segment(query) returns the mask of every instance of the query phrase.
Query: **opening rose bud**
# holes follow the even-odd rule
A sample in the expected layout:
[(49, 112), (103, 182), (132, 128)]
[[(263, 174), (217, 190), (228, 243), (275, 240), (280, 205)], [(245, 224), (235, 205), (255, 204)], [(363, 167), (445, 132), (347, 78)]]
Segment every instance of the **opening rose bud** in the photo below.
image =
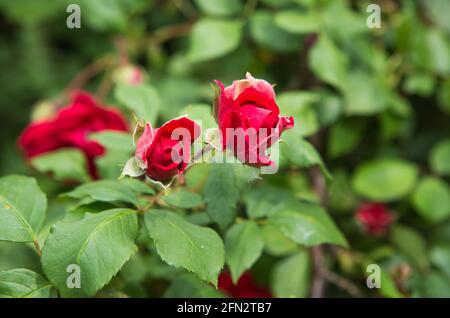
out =
[(227, 148), (233, 151), (234, 155), (242, 162), (258, 167), (272, 165), (272, 162), (266, 154), (266, 150), (279, 139), (283, 131), (294, 126), (294, 119), (291, 117), (286, 117), (280, 116), (280, 111), (275, 99), (275, 93), (272, 85), (263, 80), (253, 78), (251, 74), (247, 72), (246, 79), (234, 81), (231, 86), (226, 87), (219, 81), (215, 81), (219, 88), (214, 103), (214, 114), (222, 134), (223, 149)]
[(190, 151), (191, 145), (200, 135), (200, 127), (193, 121), (185, 116), (180, 118), (174, 119), (155, 129), (151, 127), (150, 123), (146, 124), (144, 130), (137, 143), (135, 157), (140, 167), (146, 171), (146, 175), (151, 179), (157, 181), (167, 181), (177, 174), (183, 173), (190, 159), (191, 154)]

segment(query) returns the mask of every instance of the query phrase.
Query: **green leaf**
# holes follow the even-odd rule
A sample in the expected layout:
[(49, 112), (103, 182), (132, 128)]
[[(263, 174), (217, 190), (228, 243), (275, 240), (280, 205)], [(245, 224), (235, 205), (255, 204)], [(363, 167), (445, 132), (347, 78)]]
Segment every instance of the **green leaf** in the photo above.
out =
[(275, 226), (283, 232), (288, 237), (295, 242), (307, 246), (313, 246), (326, 243), (330, 243), (345, 246), (349, 245), (346, 240), (324, 209), (314, 203), (302, 202), (297, 204), (297, 207), (282, 211), (277, 212), (268, 218), (268, 223)]
[(121, 183), (129, 187), (135, 192), (138, 194), (142, 194), (153, 195), (155, 194), (155, 190), (149, 186), (149, 185), (144, 182), (137, 179), (128, 178), (124, 178), (120, 180)]
[(251, 267), (261, 255), (263, 250), (264, 244), (261, 234), (261, 232), (257, 224), (251, 221), (246, 221), (234, 225), (229, 229), (225, 237), (226, 263), (230, 269), (233, 282), (236, 284), (243, 272), (251, 268)]
[(263, 3), (269, 6), (277, 8), (283, 7), (288, 5), (291, 4), (292, 0), (261, 0)]
[(116, 150), (107, 150), (107, 152), (103, 155), (95, 158), (94, 161), (98, 173), (101, 179), (109, 179), (114, 180), (118, 179), (121, 175), (124, 164), (130, 157), (130, 153)]
[(450, 247), (447, 243), (447, 245), (442, 245), (434, 246), (431, 251), (430, 254), (430, 260), (432, 264), (438, 268), (449, 277), (450, 277)]
[(450, 298), (450, 279), (444, 275), (436, 271), (434, 271), (427, 275), (424, 281), (424, 285), (426, 297), (435, 298)]
[(446, 80), (441, 83), (439, 87), (438, 96), (438, 105), (442, 110), (444, 112), (447, 114), (450, 114), (450, 80)]
[(207, 129), (212, 128), (217, 128), (217, 124), (214, 117), (212, 113), (212, 107), (207, 104), (192, 104), (181, 110), (179, 114), (181, 116), (187, 115), (190, 119), (196, 121), (202, 128), (202, 132), (206, 132)]
[(313, 93), (301, 91), (290, 91), (278, 95), (277, 102), (280, 108), (280, 113), (284, 116), (293, 116), (296, 124), (292, 130), (294, 130), (299, 134), (303, 136), (311, 136), (319, 130), (319, 125), (316, 113), (313, 108), (314, 104), (319, 100), (319, 96)]
[(236, 14), (242, 11), (243, 7), (241, 0), (217, 0), (213, 1), (207, 0), (195, 0), (195, 2), (200, 9), (206, 14), (222, 16), (227, 16)]
[(416, 183), (418, 173), (417, 168), (414, 164), (398, 159), (380, 159), (364, 163), (359, 166), (353, 176), (352, 181), (352, 188), (361, 195), (372, 200), (383, 201), (391, 201), (396, 200), (410, 193), (413, 189)]
[(223, 298), (224, 296), (222, 293), (210, 285), (200, 280), (194, 275), (189, 273), (185, 273), (177, 277), (167, 289), (164, 294), (164, 298)]
[(308, 296), (309, 292), (312, 268), (310, 257), (307, 251), (301, 251), (281, 261), (274, 267), (271, 280), (272, 281), (271, 285), (275, 297), (288, 298), (288, 297), (303, 298)]
[(320, 17), (312, 12), (300, 12), (291, 10), (287, 10), (276, 13), (275, 20), (276, 25), (285, 30), (292, 33), (299, 34), (303, 34), (316, 32), (320, 31), (321, 26), (320, 23)]
[(48, 298), (52, 296), (53, 292), (53, 286), (45, 279), (37, 273), (27, 269), (14, 269), (6, 271), (0, 271), (0, 298)]
[(209, 225), (213, 223), (210, 218), (208, 214), (205, 212), (200, 212), (196, 213), (193, 213), (187, 216), (187, 220), (191, 223), (196, 225), (203, 226)]
[(317, 116), (320, 127), (326, 127), (336, 122), (342, 114), (344, 107), (344, 103), (341, 97), (332, 93), (328, 92), (327, 89), (319, 92), (320, 97), (316, 107)]
[[(322, 22), (321, 31), (324, 31), (340, 43), (348, 43), (353, 46), (357, 46), (356, 41), (361, 38), (366, 40), (368, 36), (363, 33), (374, 31), (367, 27), (366, 20), (370, 13), (366, 13), (366, 7), (361, 7), (360, 10), (355, 10), (344, 1), (328, 1), (324, 8), (320, 8), (320, 18)], [(315, 5), (318, 1), (314, 1)], [(373, 46), (369, 46), (372, 50)], [(360, 36), (364, 35), (365, 38)]]
[(42, 173), (50, 173), (58, 180), (73, 180), (83, 182), (89, 181), (90, 177), (87, 170), (87, 162), (83, 153), (77, 149), (60, 149), (62, 150), (57, 150), (34, 157), (31, 161), (31, 165), (37, 170)]
[(387, 104), (390, 91), (389, 87), (387, 87), (384, 77), (375, 75), (364, 71), (358, 70), (349, 74), (346, 82), (341, 82), (344, 86), (343, 89), (345, 97), (345, 112), (349, 115), (359, 115), (366, 116), (376, 114), (384, 110)]
[(239, 198), (239, 192), (236, 185), (236, 178), (234, 174), (230, 172), (230, 164), (214, 164), (210, 171), (203, 191), (204, 201), (207, 205), (207, 211), (212, 220), (218, 224), (221, 228), (225, 228), (236, 218), (236, 205)]
[(208, 18), (203, 18), (195, 24), (191, 33), (190, 41), (189, 58), (194, 62), (199, 62), (214, 59), (226, 55), (237, 48), (241, 40), (243, 23), (239, 21), (214, 19)]
[(282, 142), (280, 146), (282, 155), (290, 164), (301, 167), (310, 167), (315, 165), (319, 166), (322, 172), (327, 179), (332, 179), (331, 175), (324, 163), (320, 155), (316, 150), (311, 144), (300, 137), (294, 130), (290, 130), (285, 132), (282, 137)]
[(203, 203), (202, 197), (198, 194), (194, 192), (190, 192), (185, 190), (178, 190), (178, 191), (170, 193), (162, 198), (165, 202), (172, 206), (187, 209), (194, 208), (202, 205)]
[(347, 172), (343, 169), (340, 169), (333, 172), (333, 181), (329, 188), (329, 206), (331, 210), (335, 210), (346, 213), (352, 213), (354, 208), (358, 204), (358, 200), (350, 184), (350, 178)]
[(413, 73), (406, 78), (403, 88), (407, 93), (412, 94), (416, 94), (420, 96), (425, 97), (430, 96), (433, 92), (436, 86), (436, 79), (431, 74), (425, 73)]
[(121, 30), (125, 29), (127, 22), (127, 12), (125, 9), (123, 0), (101, 0), (97, 1), (79, 0), (79, 4), (82, 9), (83, 18), (89, 26), (93, 29), (101, 31), (110, 30)]
[(381, 270), (380, 285), (379, 293), (385, 297), (394, 298), (403, 298), (403, 296), (398, 289), (395, 283), (390, 276), (385, 270)]
[(134, 151), (133, 138), (131, 134), (126, 132), (112, 131), (105, 130), (107, 131), (103, 131), (90, 134), (89, 137), (92, 140), (96, 141), (108, 150), (113, 150), (127, 153), (131, 153)]
[(447, 140), (442, 141), (435, 145), (431, 151), (429, 160), (432, 170), (436, 173), (443, 176), (450, 176), (450, 139), (445, 139)]
[(412, 201), (417, 212), (424, 218), (431, 222), (436, 223), (440, 222), (446, 219), (450, 216), (450, 188), (445, 182), (437, 178), (427, 177), (420, 182), (413, 196)]
[[(167, 107), (161, 107), (161, 116), (164, 121), (170, 120), (179, 115), (180, 110), (190, 104), (196, 103), (204, 93), (204, 87), (200, 85), (197, 81), (189, 77), (166, 77), (159, 79), (155, 84), (161, 97), (162, 104)], [(170, 107), (166, 106), (170, 104)]]
[(439, 30), (430, 28), (431, 29), (427, 29), (426, 39), (430, 54), (431, 63), (435, 72), (443, 76), (448, 76), (450, 73), (450, 45), (448, 42), (448, 36)]
[(64, 12), (66, 5), (63, 1), (55, 0), (49, 0), (46, 4), (45, 8), (41, 7), (39, 4), (32, 0), (23, 0), (19, 2), (0, 1), (0, 4), (2, 11), (11, 21), (27, 27), (32, 27), (57, 16), (59, 12)]
[(23, 176), (15, 176), (13, 175), (0, 178), (0, 240), (19, 242), (30, 242), (37, 241), (37, 234), (42, 227), (45, 219), (47, 206), (47, 201), (46, 197), (37, 184), (35, 179)]
[(300, 38), (287, 32), (276, 25), (275, 23), (273, 14), (268, 11), (258, 10), (250, 17), (250, 29), (253, 39), (259, 44), (264, 47), (277, 52), (292, 52), (300, 50), (301, 41)]
[(343, 87), (347, 80), (348, 58), (331, 40), (327, 35), (322, 33), (317, 43), (315, 44), (310, 53), (309, 64), (311, 68), (318, 77), (324, 81), (333, 85), (339, 88)]
[(234, 163), (232, 164), (228, 164), (231, 169), (228, 170), (233, 173), (235, 177), (236, 186), (239, 191), (242, 191), (248, 187), (257, 180), (261, 179), (260, 172), (259, 168), (252, 167), (248, 165), (240, 163)]
[(340, 121), (331, 127), (328, 144), (328, 154), (333, 158), (337, 158), (341, 156), (345, 155), (353, 151), (361, 140), (364, 127), (360, 121)]
[(123, 202), (130, 203), (138, 207), (139, 203), (135, 191), (131, 188), (124, 182), (116, 180), (100, 180), (81, 185), (73, 190), (64, 194), (66, 196), (77, 199), (83, 199), (88, 198), (93, 201), (114, 202)]
[[(82, 220), (71, 222), (60, 222), (55, 225), (45, 243), (42, 253), (41, 263), (45, 274), (58, 289), (63, 297), (78, 297), (91, 296), (108, 283), (124, 264), (137, 250), (135, 242), (138, 232), (138, 221), (136, 211), (128, 209), (113, 209), (94, 214), (87, 214)], [(71, 271), (67, 272), (68, 266), (73, 264), (80, 266), (80, 288), (69, 288), (66, 282), (70, 281)]]
[(428, 260), (426, 243), (424, 239), (417, 231), (412, 228), (402, 225), (398, 225), (393, 227), (390, 238), (393, 243), (402, 254), (410, 260), (412, 264), (417, 265), (421, 270), (425, 269), (428, 265)]
[(442, 27), (444, 29), (450, 34), (450, 22), (447, 13), (450, 12), (450, 3), (445, 0), (435, 0), (433, 1), (421, 0), (421, 4), (425, 7), (427, 16), (437, 25)]
[(147, 84), (142, 84), (138, 86), (123, 84), (119, 84), (114, 91), (115, 97), (120, 103), (134, 113), (139, 118), (151, 123), (151, 124), (155, 126), (160, 107), (160, 99), (155, 89), (151, 86)]
[(280, 188), (273, 187), (269, 186), (259, 186), (261, 187), (252, 188), (247, 191), (244, 196), (244, 200), (246, 204), (246, 209), (247, 215), (251, 218), (262, 218), (273, 214), (284, 209), (286, 209), (293, 204), (296, 204), (297, 202), (296, 198), (289, 192)]
[(217, 286), (218, 276), (223, 266), (225, 255), (223, 243), (218, 234), (212, 229), (191, 224), (173, 212), (162, 210), (151, 210), (145, 214), (145, 224), (149, 234), (155, 243), (158, 253), (165, 262), (176, 267), (182, 267), (194, 273), (203, 280), (210, 282)]
[(282, 256), (290, 254), (298, 250), (298, 246), (283, 233), (279, 228), (271, 224), (267, 224), (262, 227), (262, 233), (264, 244), (265, 251), (271, 255), (276, 256)]

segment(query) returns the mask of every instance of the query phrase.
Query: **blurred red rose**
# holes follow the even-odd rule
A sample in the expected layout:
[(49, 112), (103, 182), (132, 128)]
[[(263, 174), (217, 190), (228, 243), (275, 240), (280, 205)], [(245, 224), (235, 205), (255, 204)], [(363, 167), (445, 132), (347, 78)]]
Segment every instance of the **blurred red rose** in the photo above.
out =
[(367, 203), (360, 206), (356, 213), (356, 217), (357, 221), (361, 224), (365, 232), (371, 235), (376, 236), (383, 235), (388, 230), (389, 226), (393, 223), (394, 219), (393, 215), (386, 206), (380, 203)]
[(230, 296), (234, 298), (272, 298), (272, 296), (268, 289), (257, 285), (254, 281), (252, 276), (250, 272), (246, 272), (241, 276), (236, 285), (233, 284), (232, 279), (230, 274), (224, 271), (219, 277), (218, 284), (219, 290)]
[[(275, 99), (275, 93), (272, 85), (263, 80), (253, 78), (250, 73), (246, 73), (246, 79), (234, 81), (232, 85), (225, 88), (223, 84), (219, 81), (215, 81), (220, 89), (218, 94), (214, 103), (214, 113), (222, 134), (222, 141), (224, 150), (227, 147), (233, 151), (235, 156), (241, 161), (254, 166), (267, 166), (272, 164), (270, 158), (265, 155), (265, 151), (275, 142), (279, 139), (283, 131), (294, 126), (294, 119), (291, 117), (284, 117), (280, 116), (280, 111)], [(231, 135), (227, 135), (227, 129), (237, 135), (239, 131), (244, 132), (243, 137), (237, 137)], [(244, 147), (239, 146), (239, 138), (243, 141)]]
[[(200, 136), (200, 127), (193, 121), (186, 117), (183, 117), (171, 120), (159, 128), (153, 129), (149, 123), (146, 124), (144, 131), (137, 143), (135, 156), (138, 161), (140, 166), (146, 171), (147, 176), (153, 180), (160, 181), (167, 181), (177, 174), (183, 173), (186, 167), (190, 157), (190, 145)], [(177, 134), (178, 131), (181, 135)]]
[(18, 140), (19, 145), (24, 151), (27, 158), (31, 158), (61, 148), (77, 148), (83, 151), (87, 158), (91, 175), (96, 179), (96, 171), (94, 163), (94, 158), (104, 153), (104, 148), (96, 142), (88, 139), (89, 133), (107, 130), (124, 131), (128, 130), (127, 124), (122, 114), (118, 111), (114, 109), (104, 107), (97, 103), (90, 94), (83, 92), (79, 92), (73, 95), (71, 103), (65, 107), (60, 109), (52, 118), (33, 122), (25, 128)]

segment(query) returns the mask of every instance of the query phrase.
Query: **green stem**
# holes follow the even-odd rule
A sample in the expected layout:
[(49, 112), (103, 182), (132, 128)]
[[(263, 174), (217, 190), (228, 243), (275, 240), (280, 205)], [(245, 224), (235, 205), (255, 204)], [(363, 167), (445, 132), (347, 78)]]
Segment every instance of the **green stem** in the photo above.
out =
[(33, 243), (39, 257), (43, 256), (42, 255), (42, 252), (38, 242), (37, 240), (34, 240)]

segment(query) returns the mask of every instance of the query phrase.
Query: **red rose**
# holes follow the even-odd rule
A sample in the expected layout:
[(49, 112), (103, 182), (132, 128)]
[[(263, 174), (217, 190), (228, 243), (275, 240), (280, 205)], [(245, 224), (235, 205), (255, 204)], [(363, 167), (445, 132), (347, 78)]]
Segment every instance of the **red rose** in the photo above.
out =
[(384, 234), (388, 230), (389, 226), (393, 223), (394, 219), (392, 214), (383, 204), (379, 203), (366, 203), (361, 206), (358, 210), (356, 214), (356, 218), (366, 232), (371, 235), (378, 236)]
[(257, 285), (253, 280), (253, 278), (250, 272), (246, 272), (241, 276), (236, 285), (233, 284), (232, 279), (230, 274), (224, 271), (219, 277), (218, 284), (219, 290), (229, 295), (234, 298), (272, 298), (271, 293), (267, 289)]
[(181, 117), (168, 122), (159, 128), (153, 129), (149, 123), (146, 124), (144, 131), (138, 141), (135, 156), (138, 161), (141, 168), (145, 169), (147, 176), (153, 180), (160, 181), (167, 181), (177, 174), (183, 173), (190, 158), (190, 145), (200, 136), (200, 127), (193, 121), (186, 117)]
[(80, 92), (73, 96), (72, 101), (69, 105), (59, 110), (52, 118), (32, 123), (27, 126), (19, 138), (19, 145), (24, 151), (27, 158), (31, 158), (57, 149), (69, 147), (81, 149), (85, 154), (89, 164), (89, 169), (94, 178), (96, 176), (95, 167), (93, 159), (98, 156), (104, 154), (104, 148), (96, 142), (88, 139), (89, 133), (106, 130), (127, 131), (127, 125), (125, 120), (121, 113), (114, 109), (101, 106), (88, 93)]
[(294, 127), (294, 121), (292, 117), (284, 117), (280, 116), (280, 111), (275, 99), (275, 93), (273, 87), (266, 81), (253, 78), (250, 73), (246, 73), (246, 79), (233, 82), (231, 86), (225, 88), (223, 84), (219, 81), (215, 81), (220, 89), (214, 104), (214, 113), (222, 134), (223, 149), (228, 148), (232, 150), (237, 158), (243, 162), (256, 166), (266, 166), (272, 164), (270, 158), (266, 156), (265, 152), (273, 143), (277, 141), (284, 130)]

